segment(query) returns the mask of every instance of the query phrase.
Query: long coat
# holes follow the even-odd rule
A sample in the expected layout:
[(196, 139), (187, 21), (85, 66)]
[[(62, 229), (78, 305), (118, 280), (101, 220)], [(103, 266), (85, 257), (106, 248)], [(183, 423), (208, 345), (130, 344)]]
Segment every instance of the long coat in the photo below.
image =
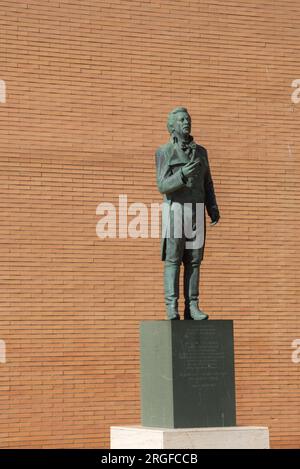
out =
[[(162, 227), (161, 259), (165, 261), (166, 245), (166, 234), (168, 225), (170, 221), (170, 217), (174, 216), (174, 210), (171, 210), (172, 203), (176, 202), (182, 205), (185, 203), (204, 203), (209, 216), (212, 217), (212, 211), (217, 205), (215, 193), (208, 160), (207, 152), (205, 148), (197, 144), (193, 144), (193, 154), (189, 156), (170, 141), (166, 144), (158, 148), (155, 155), (156, 163), (156, 168), (157, 184), (159, 191), (163, 194)], [(201, 165), (201, 169), (197, 174), (190, 177), (186, 180), (182, 177), (181, 169), (191, 158), (195, 161), (200, 159)], [(205, 215), (204, 218), (204, 241), (202, 249), (202, 258), (203, 256), (205, 241)], [(193, 220), (195, 215), (193, 206)]]

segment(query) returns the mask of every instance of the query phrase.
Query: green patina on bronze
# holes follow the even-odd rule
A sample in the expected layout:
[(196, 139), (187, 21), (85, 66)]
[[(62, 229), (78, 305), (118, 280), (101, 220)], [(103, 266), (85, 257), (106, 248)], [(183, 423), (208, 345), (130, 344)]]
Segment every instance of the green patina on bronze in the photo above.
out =
[[(203, 258), (204, 247), (192, 249), (186, 249), (186, 237), (178, 238), (172, 235), (177, 203), (183, 208), (186, 203), (192, 204), (192, 225), (196, 221), (196, 203), (205, 204), (206, 210), (211, 220), (211, 225), (218, 223), (220, 216), (218, 208), (206, 148), (195, 143), (191, 134), (191, 118), (186, 108), (180, 107), (171, 111), (168, 118), (167, 127), (171, 137), (170, 141), (156, 150), (156, 163), (157, 185), (159, 190), (163, 195), (167, 210), (163, 209), (162, 222), (162, 233), (161, 256), (165, 263), (164, 272), (164, 280), (165, 300), (168, 319), (180, 319), (178, 309), (180, 266), (182, 262), (184, 266), (184, 285), (185, 307), (184, 318), (200, 320), (209, 318), (199, 307), (199, 289), (200, 265)], [(169, 222), (171, 230), (170, 237), (167, 237), (165, 228)], [(204, 216), (204, 239), (206, 229)]]

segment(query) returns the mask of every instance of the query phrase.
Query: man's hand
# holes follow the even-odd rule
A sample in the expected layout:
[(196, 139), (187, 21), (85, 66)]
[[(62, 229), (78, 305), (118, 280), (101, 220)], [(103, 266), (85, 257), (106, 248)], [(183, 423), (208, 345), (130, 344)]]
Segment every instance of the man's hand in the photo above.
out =
[(182, 173), (185, 178), (187, 178), (195, 174), (199, 171), (201, 164), (200, 166), (200, 161), (190, 161), (182, 167)]
[(210, 226), (213, 226), (217, 224), (220, 219), (220, 214), (218, 208), (219, 207), (213, 207), (213, 208), (211, 212), (211, 221)]

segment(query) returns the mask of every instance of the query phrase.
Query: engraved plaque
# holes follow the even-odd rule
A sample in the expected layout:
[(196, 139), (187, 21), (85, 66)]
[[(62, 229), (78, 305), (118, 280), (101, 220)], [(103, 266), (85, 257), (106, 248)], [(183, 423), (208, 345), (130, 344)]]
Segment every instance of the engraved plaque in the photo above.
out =
[(228, 320), (210, 321), (143, 321), (141, 325), (141, 386), (142, 408), (142, 425), (147, 426), (158, 426), (170, 428), (205, 427), (217, 427), (232, 426), (236, 425), (233, 336), (233, 322)]

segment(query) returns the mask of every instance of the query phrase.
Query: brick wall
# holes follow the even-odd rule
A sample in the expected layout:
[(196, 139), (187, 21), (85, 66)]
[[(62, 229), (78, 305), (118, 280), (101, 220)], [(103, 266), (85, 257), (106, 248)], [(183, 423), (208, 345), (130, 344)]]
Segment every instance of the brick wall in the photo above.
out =
[(139, 423), (139, 379), (138, 328), (140, 319), (164, 319), (162, 279), (163, 265), (159, 257), (159, 239), (99, 239), (96, 235), (96, 207), (102, 201), (117, 203), (119, 194), (127, 194), (129, 203), (161, 201), (155, 182), (154, 150), (169, 138), (165, 126), (168, 111), (178, 105), (188, 106), (193, 119), (193, 136), (208, 149), (222, 219), (218, 226), (208, 230), (205, 259), (201, 271), (202, 307), (215, 319), (234, 319), (235, 326), (236, 373), (238, 425), (269, 425), (273, 448), (300, 447), (300, 364), (291, 362), (292, 341), (300, 337), (299, 300), (299, 178), (299, 124), (300, 106), (291, 101), (292, 81), (299, 78), (299, 29), (300, 7), (298, 0), (271, 0), (245, 2), (241, 0), (141, 0), (73, 0), (25, 1), (1, 0), (1, 78), (7, 85), (6, 103), (0, 103), (1, 171), (1, 316), (0, 339), (6, 342), (6, 363), (0, 363), (0, 447), (109, 447), (109, 425)]

